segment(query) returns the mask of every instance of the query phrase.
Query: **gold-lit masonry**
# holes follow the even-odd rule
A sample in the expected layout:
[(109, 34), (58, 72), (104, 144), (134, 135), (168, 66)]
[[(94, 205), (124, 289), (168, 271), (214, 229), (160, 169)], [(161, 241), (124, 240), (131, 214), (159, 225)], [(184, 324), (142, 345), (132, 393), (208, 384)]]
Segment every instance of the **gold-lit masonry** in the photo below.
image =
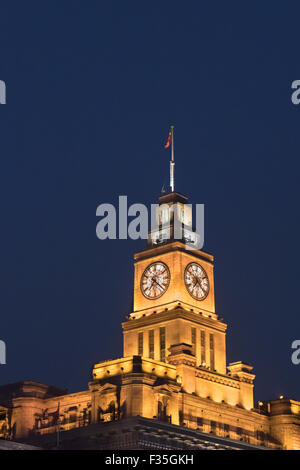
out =
[[(119, 432), (117, 442), (120, 448), (131, 448), (135, 445), (146, 446), (123, 440), (130, 427), (122, 424), (136, 418), (135, 427), (157, 439), (158, 434), (169, 439), (169, 446), (182, 445), (187, 442), (196, 448), (234, 448), (236, 443), (267, 448), (300, 449), (300, 402), (283, 398), (254, 405), (253, 396), (254, 375), (251, 366), (240, 361), (228, 365), (226, 359), (226, 325), (215, 310), (214, 259), (212, 255), (199, 250), (191, 250), (184, 240), (166, 239), (158, 234), (157, 239), (150, 236), (145, 250), (135, 254), (134, 277), (134, 307), (123, 323), (123, 357), (95, 364), (88, 390), (72, 394), (34, 382), (26, 382), (0, 387), (0, 437), (10, 439), (34, 442), (39, 438), (56, 435), (58, 426), (62, 442), (69, 442), (67, 436), (74, 432), (77, 448), (97, 448), (97, 436), (104, 435), (109, 428), (111, 434)], [(158, 211), (159, 231), (163, 234), (165, 222), (173, 222), (175, 216), (181, 217), (189, 224), (191, 217), (189, 210), (185, 213), (186, 197), (173, 192), (160, 198)], [(87, 431), (94, 439), (86, 440)], [(55, 439), (50, 446), (55, 447)], [(55, 418), (58, 411), (59, 419)]]

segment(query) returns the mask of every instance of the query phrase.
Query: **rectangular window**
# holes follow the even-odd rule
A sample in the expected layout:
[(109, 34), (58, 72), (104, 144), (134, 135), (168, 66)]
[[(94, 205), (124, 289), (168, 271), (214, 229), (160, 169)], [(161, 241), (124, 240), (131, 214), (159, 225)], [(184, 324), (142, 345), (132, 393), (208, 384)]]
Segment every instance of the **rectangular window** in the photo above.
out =
[(215, 434), (216, 434), (217, 429), (217, 425), (216, 421), (211, 421), (211, 432)]
[(152, 359), (154, 359), (154, 330), (150, 330), (149, 333), (149, 357)]
[(206, 365), (206, 348), (205, 335), (205, 331), (203, 330), (201, 330), (201, 365), (204, 366)]
[(201, 429), (203, 428), (203, 418), (201, 417), (197, 417), (197, 427)]
[(210, 334), (210, 369), (214, 371), (215, 369), (215, 365), (214, 348), (214, 335), (212, 334)]
[(192, 326), (191, 331), (191, 336), (192, 350), (192, 354), (196, 355), (196, 328), (193, 328)]
[(263, 431), (257, 431), (257, 439), (260, 441), (264, 441), (265, 437), (265, 435)]
[(138, 354), (139, 356), (143, 356), (143, 334), (141, 331), (138, 335)]
[(165, 362), (166, 357), (166, 353), (165, 332), (165, 327), (161, 327), (160, 330), (160, 361)]

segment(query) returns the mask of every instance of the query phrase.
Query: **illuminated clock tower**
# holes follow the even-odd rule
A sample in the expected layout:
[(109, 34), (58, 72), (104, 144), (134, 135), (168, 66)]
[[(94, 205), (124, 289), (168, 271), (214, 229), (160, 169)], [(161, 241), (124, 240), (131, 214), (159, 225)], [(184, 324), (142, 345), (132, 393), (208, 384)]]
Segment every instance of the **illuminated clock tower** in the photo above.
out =
[(183, 218), (187, 218), (184, 212), (187, 198), (176, 192), (159, 197), (158, 216), (162, 222), (163, 212), (169, 206), (164, 222), (170, 222), (171, 238), (164, 238), (164, 223), (159, 224), (159, 235), (156, 239), (150, 233), (147, 248), (143, 251), (135, 254), (134, 301), (134, 308), (127, 322), (123, 323), (124, 335), (124, 356), (139, 355), (164, 362), (177, 363), (179, 350), (184, 354), (190, 356), (190, 362), (194, 364), (222, 374), (226, 373), (225, 335), (226, 325), (219, 320), (215, 310), (213, 260), (213, 256), (202, 251), (193, 249), (186, 242), (184, 232), (181, 240), (176, 240), (172, 235), (175, 218), (180, 209)]
[(281, 429), (277, 421), (270, 438), (270, 422), (266, 416), (254, 410), (252, 366), (240, 361), (226, 365), (226, 325), (215, 310), (214, 273), (214, 257), (202, 250), (203, 226), (193, 229), (192, 208), (188, 203), (187, 197), (175, 191), (174, 182), (174, 150), (172, 129), (167, 142), (171, 142), (170, 181), (170, 192), (160, 195), (156, 211), (156, 226), (149, 231), (146, 248), (134, 255), (134, 297), (133, 310), (122, 324), (123, 330), (123, 358), (95, 364), (90, 388), (92, 395), (92, 422), (111, 420), (117, 410), (117, 418), (140, 417), (155, 422), (166, 422), (184, 429), (191, 429), (257, 445), (277, 446), (273, 436), (277, 439)]

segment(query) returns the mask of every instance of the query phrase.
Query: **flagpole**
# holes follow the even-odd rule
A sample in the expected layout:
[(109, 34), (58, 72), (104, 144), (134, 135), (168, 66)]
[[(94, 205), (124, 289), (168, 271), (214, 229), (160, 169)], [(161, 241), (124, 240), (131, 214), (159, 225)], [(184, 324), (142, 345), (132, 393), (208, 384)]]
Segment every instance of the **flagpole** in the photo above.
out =
[(175, 164), (174, 159), (174, 126), (171, 126), (171, 152), (170, 171), (170, 184), (171, 190), (173, 193), (175, 189), (174, 178), (174, 168)]

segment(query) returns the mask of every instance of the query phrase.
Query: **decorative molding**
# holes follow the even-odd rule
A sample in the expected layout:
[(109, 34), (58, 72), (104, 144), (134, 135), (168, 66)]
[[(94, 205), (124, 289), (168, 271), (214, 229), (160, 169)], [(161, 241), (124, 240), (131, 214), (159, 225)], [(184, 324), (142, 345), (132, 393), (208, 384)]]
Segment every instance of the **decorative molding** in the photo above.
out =
[(240, 386), (239, 381), (230, 379), (225, 377), (218, 374), (214, 374), (214, 373), (197, 370), (195, 373), (195, 377), (210, 381), (210, 382), (219, 383), (233, 388), (240, 389)]

